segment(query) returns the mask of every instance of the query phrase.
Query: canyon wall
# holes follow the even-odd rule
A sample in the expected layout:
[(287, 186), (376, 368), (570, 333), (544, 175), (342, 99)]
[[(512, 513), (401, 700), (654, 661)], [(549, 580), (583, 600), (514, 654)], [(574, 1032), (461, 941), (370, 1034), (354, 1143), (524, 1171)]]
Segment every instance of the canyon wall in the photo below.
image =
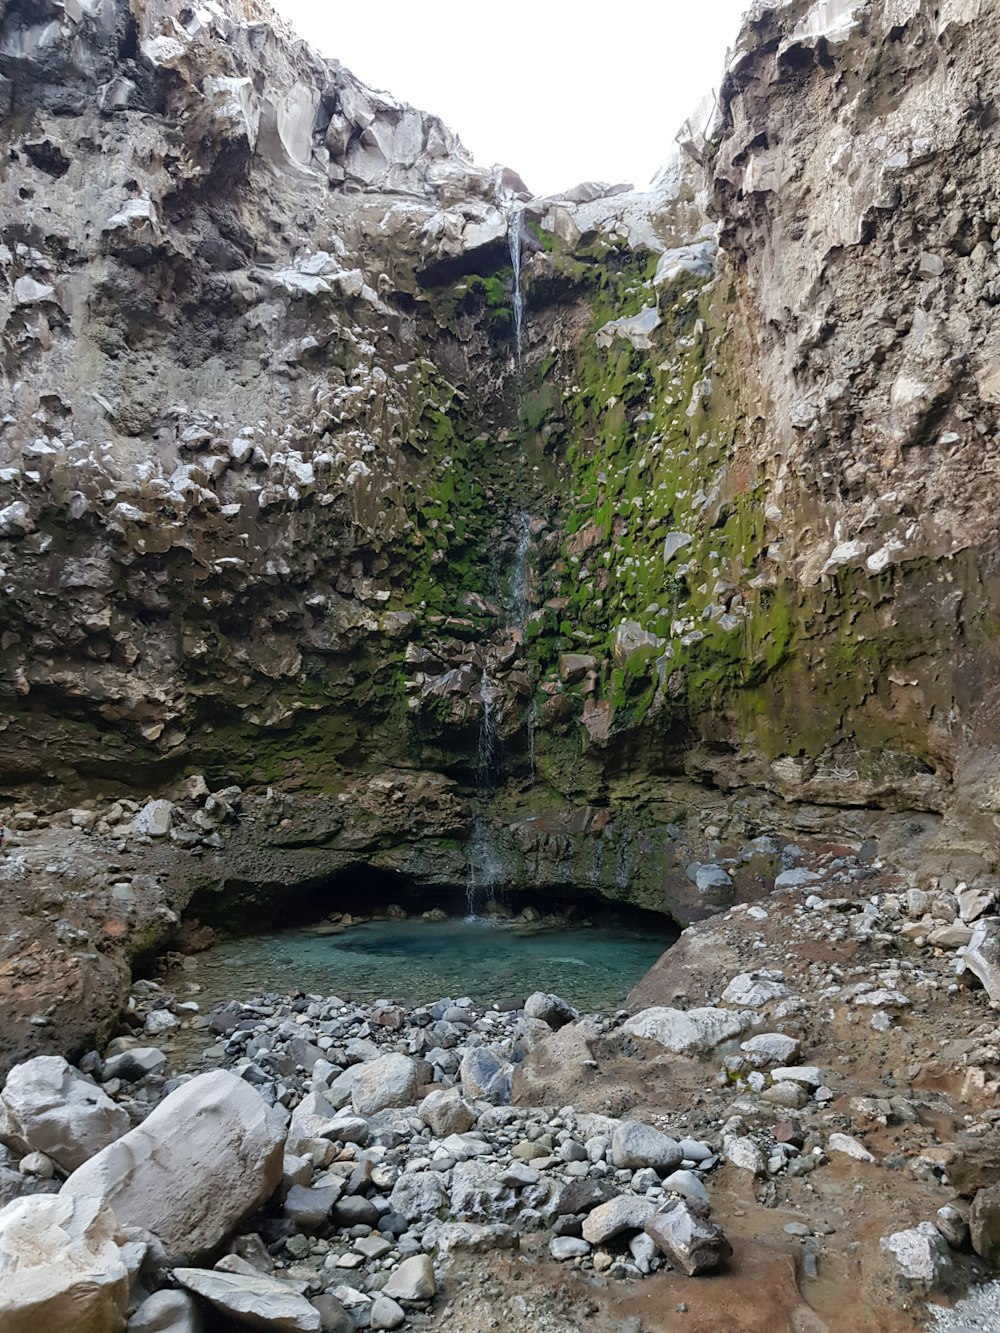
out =
[[(999, 387), (996, 15), (978, 0), (757, 3), (737, 40), (713, 110), (686, 126), (679, 153), (645, 194), (583, 186), (561, 199), (533, 199), (513, 172), (478, 168), (439, 120), (372, 91), (297, 40), (260, 5), (172, 7), (155, 0), (8, 0), (0, 12), (0, 614), (0, 783), (15, 830), (65, 825), (98, 845), (143, 856), (175, 913), (193, 899), (203, 916), (365, 866), (441, 886), (465, 883), (476, 847), (512, 886), (565, 884), (693, 920), (768, 881), (768, 833), (868, 838), (937, 870), (985, 874), (995, 861), (997, 665), (995, 431)], [(515, 355), (510, 228), (520, 230), (526, 331)], [(152, 796), (176, 803), (160, 822), (132, 816)], [(482, 769), (484, 712), (497, 733)]]

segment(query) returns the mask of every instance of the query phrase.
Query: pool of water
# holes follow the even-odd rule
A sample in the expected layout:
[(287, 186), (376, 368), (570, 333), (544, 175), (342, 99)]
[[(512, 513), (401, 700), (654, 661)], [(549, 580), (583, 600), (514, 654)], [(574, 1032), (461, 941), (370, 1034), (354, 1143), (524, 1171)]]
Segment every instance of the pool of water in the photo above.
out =
[(464, 995), (484, 1004), (504, 1002), (538, 990), (557, 993), (584, 1012), (620, 1008), (631, 988), (677, 936), (626, 928), (601, 927), (542, 929), (476, 920), (450, 919), (442, 923), (412, 919), (400, 921), (374, 921), (330, 935), (314, 928), (231, 940), (186, 960), (183, 978), (200, 986), (196, 997), (204, 1014), (221, 1001), (246, 999), (266, 992), (304, 992), (355, 1000), (393, 999), (410, 1005)]

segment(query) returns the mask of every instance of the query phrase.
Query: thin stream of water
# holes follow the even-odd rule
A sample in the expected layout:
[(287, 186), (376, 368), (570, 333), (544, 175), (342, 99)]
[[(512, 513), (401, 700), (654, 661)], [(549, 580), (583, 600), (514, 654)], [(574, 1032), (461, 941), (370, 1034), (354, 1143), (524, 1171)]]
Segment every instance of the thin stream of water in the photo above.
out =
[[(502, 890), (505, 874), (502, 850), (497, 848), (487, 816), (482, 812), (475, 818), (468, 846), (467, 899), (469, 918), (475, 919), (489, 897)], [(497, 788), (502, 760), (502, 747), (497, 729), (495, 688), (484, 668), (480, 689), (482, 709), (477, 750), (476, 780), (482, 808)], [(522, 282), (522, 251), (524, 211), (520, 206), (509, 210), (507, 235), (512, 271), (512, 292), (517, 396), (516, 417), (519, 424), (522, 416), (524, 309)], [(532, 540), (530, 515), (522, 509), (516, 517), (517, 534), (509, 576), (507, 602), (513, 625), (523, 633), (530, 609), (530, 581), (529, 554)], [(529, 743), (532, 780), (534, 776), (534, 735), (529, 721)]]

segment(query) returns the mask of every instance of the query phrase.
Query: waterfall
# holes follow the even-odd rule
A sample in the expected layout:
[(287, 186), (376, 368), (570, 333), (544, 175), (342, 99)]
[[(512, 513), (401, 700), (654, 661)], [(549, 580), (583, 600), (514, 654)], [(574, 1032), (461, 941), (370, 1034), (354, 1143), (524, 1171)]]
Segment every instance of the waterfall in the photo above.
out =
[(499, 758), (499, 740), (496, 724), (496, 697), (495, 688), (484, 666), (480, 686), (480, 695), (482, 703), (482, 714), (477, 751), (477, 784), (481, 790), (489, 794), (495, 785)]
[(530, 608), (530, 578), (528, 558), (531, 542), (531, 522), (530, 515), (522, 511), (518, 516), (517, 521), (519, 530), (514, 555), (511, 578), (511, 611), (515, 626), (523, 632)]
[[(494, 842), (487, 816), (481, 812), (476, 815), (468, 845), (467, 910), (469, 918), (477, 918), (483, 897), (490, 898), (493, 890), (503, 885), (505, 869), (502, 855)], [(496, 693), (494, 684), (484, 665), (479, 690), (482, 709), (476, 759), (476, 782), (481, 806), (485, 806), (496, 789), (501, 757), (500, 741), (496, 721)]]
[(515, 351), (518, 376), (518, 412), (520, 416), (521, 381), (524, 309), (521, 274), (522, 242), (524, 215), (524, 208), (512, 208), (508, 217), (507, 237), (513, 273), (512, 296), (515, 342)]
[[(483, 903), (505, 883), (506, 869), (502, 852), (496, 845), (486, 812), (490, 800), (497, 788), (502, 756), (496, 713), (496, 688), (485, 665), (478, 692), (482, 707), (476, 758), (476, 781), (479, 809), (474, 821), (468, 847), (467, 901), (469, 917), (476, 918)], [(522, 285), (522, 247), (524, 220), (524, 207), (511, 205), (508, 212), (507, 236), (512, 272), (512, 299), (516, 377), (516, 418), (519, 426), (522, 418), (524, 305)], [(507, 603), (514, 626), (523, 633), (530, 608), (530, 575), (528, 558), (531, 544), (531, 519), (526, 510), (519, 510), (516, 516), (516, 538), (510, 570)], [(532, 781), (534, 777), (534, 725), (529, 719), (529, 744)], [(523, 452), (519, 463), (524, 471)], [(501, 583), (498, 570), (497, 583)]]

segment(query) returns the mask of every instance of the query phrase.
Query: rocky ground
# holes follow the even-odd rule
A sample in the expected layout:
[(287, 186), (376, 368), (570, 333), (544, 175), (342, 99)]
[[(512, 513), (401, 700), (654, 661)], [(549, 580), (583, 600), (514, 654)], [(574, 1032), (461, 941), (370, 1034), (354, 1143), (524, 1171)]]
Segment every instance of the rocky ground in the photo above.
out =
[[(270, 995), (203, 1014), (184, 979), (133, 985), (120, 1035), (73, 1067), (53, 1055), (14, 1067), (0, 1099), (3, 1150), (0, 1252), (7, 1329), (28, 1328), (42, 1309), (52, 1324), (70, 1300), (92, 1302), (109, 1328), (188, 1330), (202, 1317), (287, 1329), (413, 1328), (551, 1330), (793, 1329), (798, 1331), (990, 1328), (982, 1313), (942, 1313), (997, 1262), (1000, 1243), (997, 975), (990, 945), (998, 927), (992, 886), (948, 883), (917, 890), (899, 873), (844, 846), (804, 855), (789, 846), (772, 895), (687, 930), (616, 1014), (580, 1016), (557, 997), (538, 994), (505, 1011), (447, 997), (417, 1008), (328, 997)], [(103, 1275), (81, 1296), (80, 1264)], [(173, 1059), (200, 1035), (199, 1054)]]

